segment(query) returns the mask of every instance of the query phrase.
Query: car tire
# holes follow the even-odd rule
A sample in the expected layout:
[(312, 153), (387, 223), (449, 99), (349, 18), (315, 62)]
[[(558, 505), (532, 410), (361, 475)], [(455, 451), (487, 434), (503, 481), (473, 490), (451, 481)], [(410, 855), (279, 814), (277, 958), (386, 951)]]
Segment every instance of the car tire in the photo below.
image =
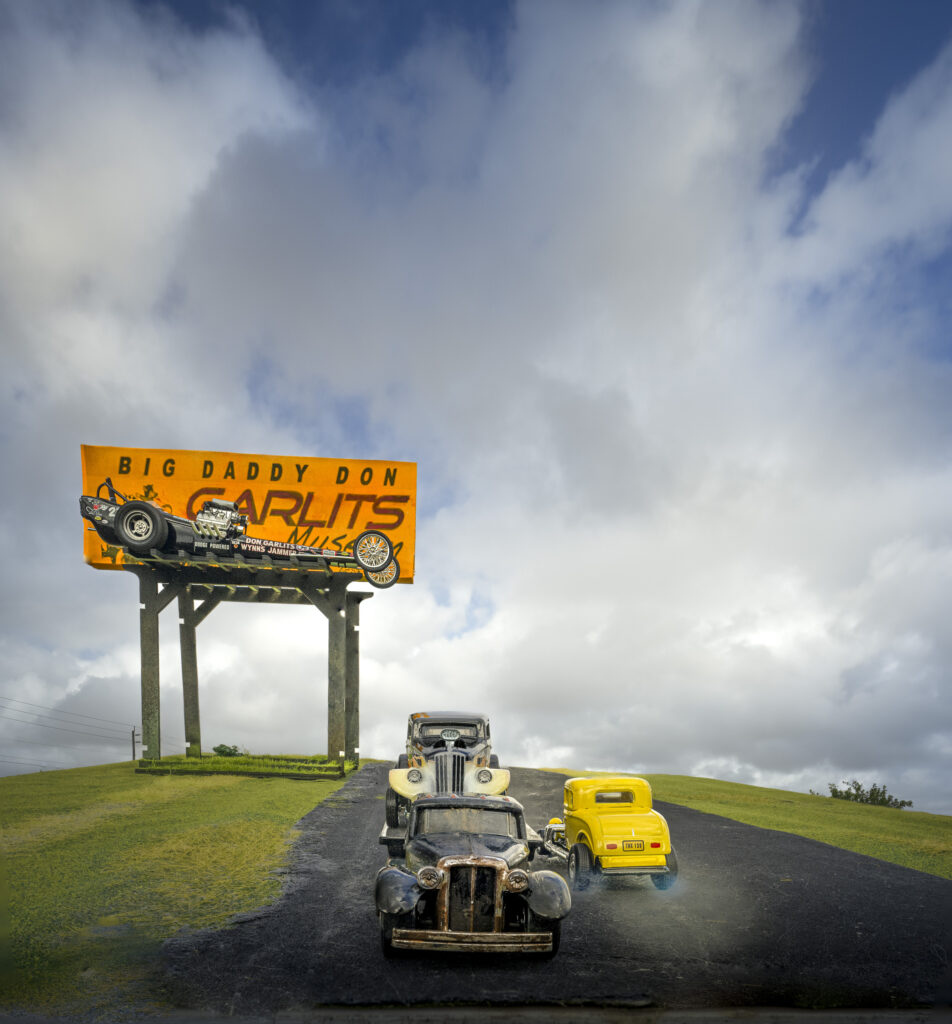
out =
[(399, 795), (390, 787), (387, 788), (385, 798), (385, 805), (386, 823), (388, 827), (399, 827), (400, 823), (400, 813), (401, 801)]
[(367, 581), (373, 586), (378, 589), (388, 589), (398, 582), (400, 574), (400, 567), (396, 558), (392, 558), (380, 571), (375, 571), (364, 569), (364, 574)]
[(492, 769), (498, 769), (500, 766), (499, 757), (495, 754), (491, 754), (489, 760), (489, 767)]
[(398, 756), (397, 763), (397, 769), (407, 769), (409, 766), (408, 757), (405, 753)]
[(353, 542), (354, 557), (360, 568), (367, 572), (379, 573), (386, 568), (393, 559), (393, 548), (389, 539), (383, 534), (376, 531), (363, 531)]
[(583, 891), (589, 888), (594, 872), (594, 864), (591, 852), (588, 847), (581, 843), (577, 843), (572, 846), (569, 854), (568, 867), (569, 883), (572, 890), (577, 891)]
[(151, 504), (141, 501), (130, 501), (121, 506), (115, 517), (114, 531), (120, 543), (136, 554), (147, 554), (151, 549), (162, 549), (168, 536), (168, 523), (161, 511)]
[(660, 875), (652, 875), (651, 880), (655, 887), (660, 890), (667, 890), (673, 887), (677, 880), (679, 867), (677, 858), (673, 846), (671, 852), (666, 857), (666, 863), (669, 869), (667, 873)]
[(378, 915), (380, 927), (381, 948), (384, 956), (388, 958), (394, 958), (399, 956), (405, 951), (393, 948), (392, 935), (394, 929), (412, 926), (412, 914), (388, 914), (380, 911)]

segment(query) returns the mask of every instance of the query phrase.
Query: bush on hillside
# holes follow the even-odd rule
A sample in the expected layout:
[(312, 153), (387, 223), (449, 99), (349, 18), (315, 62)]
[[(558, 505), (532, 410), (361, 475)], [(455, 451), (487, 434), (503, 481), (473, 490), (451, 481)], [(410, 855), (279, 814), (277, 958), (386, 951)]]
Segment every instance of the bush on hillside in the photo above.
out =
[(224, 757), (236, 757), (240, 755), (240, 751), (238, 747), (233, 745), (220, 744), (212, 748), (213, 752), (218, 755)]
[(900, 809), (913, 806), (913, 801), (900, 800), (889, 794), (886, 787), (874, 784), (867, 790), (859, 780), (854, 779), (849, 782), (843, 780), (842, 789), (831, 782), (828, 787), (832, 798), (841, 799), (854, 802)]

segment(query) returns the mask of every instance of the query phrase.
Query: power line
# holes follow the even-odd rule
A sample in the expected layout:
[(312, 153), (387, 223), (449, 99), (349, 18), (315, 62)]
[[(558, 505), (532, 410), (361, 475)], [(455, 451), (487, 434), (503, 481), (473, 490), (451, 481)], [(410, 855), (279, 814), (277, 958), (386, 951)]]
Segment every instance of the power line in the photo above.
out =
[[(33, 724), (42, 718), (56, 723), (63, 721), (49, 715), (28, 711), (22, 711), (19, 709), (6, 706), (0, 706), (0, 712), (5, 711), (13, 711), (18, 715), (32, 715), (31, 719), (24, 719), (20, 718), (11, 720), (24, 722), (28, 724)], [(81, 725), (88, 729), (98, 730), (98, 734), (106, 734), (106, 730), (99, 729), (95, 726), (88, 726), (83, 722), (74, 722), (67, 719), (67, 725), (73, 726), (77, 725)], [(117, 735), (110, 730), (107, 732), (112, 735)]]
[(78, 730), (65, 728), (58, 725), (49, 725), (39, 721), (14, 718), (0, 714), (0, 718), (12, 721), (29, 726), (33, 726), (64, 731), (76, 734), (101, 739), (111, 739), (120, 740), (126, 738), (119, 734)]
[[(103, 719), (92, 716), (66, 711), (53, 707), (33, 704), (16, 698), (11, 698), (4, 696), (0, 696), (0, 700), (11, 701), (15, 703), (22, 704), (32, 707), (55, 712), (57, 714), (90, 719), (108, 724), (113, 724), (125, 726), (129, 725), (129, 723)], [(8, 710), (19, 710), (12, 708)]]
[[(62, 722), (63, 719), (55, 717), (54, 714), (41, 713), (37, 711), (25, 710), (5, 705), (0, 705), (0, 711), (12, 711), (19, 715), (28, 715), (32, 716), (30, 721), (41, 719), (49, 720), (55, 722)], [(80, 725), (85, 728), (100, 729), (98, 725), (87, 726), (85, 722), (74, 721), (66, 718), (66, 724), (71, 726)], [(132, 726), (119, 726), (124, 730)], [(105, 732), (106, 730), (99, 729), (100, 732)], [(109, 732), (113, 732), (110, 728)]]
[(6, 758), (0, 758), (0, 763), (8, 763), (23, 767), (35, 767), (44, 768), (49, 764), (56, 763), (54, 762), (26, 762), (14, 760)]
[(10, 740), (11, 743), (37, 745), (43, 746), (48, 748), (52, 747), (58, 751), (62, 749), (86, 749), (86, 745), (81, 745), (64, 742), (60, 738), (55, 738), (52, 742), (44, 740), (43, 741), (37, 740), (26, 739), (19, 737), (15, 737)]
[[(54, 711), (55, 714), (66, 715), (88, 719), (109, 724), (114, 724), (134, 729), (132, 725), (114, 720), (108, 720), (82, 714), (62, 711), (46, 706), (38, 705), (12, 698), (0, 696), (0, 700), (14, 701), (33, 707)], [(89, 733), (65, 729), (61, 727), (44, 725), (38, 722), (28, 722), (21, 719), (9, 719), (9, 720), (22, 722), (22, 724), (35, 724), (47, 728), (60, 728), (60, 731), (73, 731), (80, 735), (89, 736), (117, 738), (116, 734), (96, 733)], [(187, 741), (181, 737), (165, 734), (162, 738), (187, 748)], [(1, 710), (13, 710), (20, 714), (27, 714), (31, 712), (23, 712), (16, 708), (8, 707), (4, 708), (0, 705)], [(48, 718), (52, 716), (44, 715), (39, 717)], [(84, 724), (71, 722), (68, 724)]]
[[(74, 767), (70, 763), (49, 759), (42, 759), (42, 763), (47, 764), (55, 764), (67, 767)], [(19, 761), (9, 758), (0, 757), (0, 761), (8, 763), (21, 763), (25, 764), (36, 763), (31, 761)]]
[(108, 739), (118, 743), (128, 738), (124, 736), (112, 735), (97, 733), (83, 732), (78, 730), (68, 729), (58, 726), (46, 725), (39, 722), (26, 722), (21, 719), (8, 718), (0, 714), (0, 718), (4, 718), (15, 722), (33, 727), (39, 727), (72, 733), (95, 739)]

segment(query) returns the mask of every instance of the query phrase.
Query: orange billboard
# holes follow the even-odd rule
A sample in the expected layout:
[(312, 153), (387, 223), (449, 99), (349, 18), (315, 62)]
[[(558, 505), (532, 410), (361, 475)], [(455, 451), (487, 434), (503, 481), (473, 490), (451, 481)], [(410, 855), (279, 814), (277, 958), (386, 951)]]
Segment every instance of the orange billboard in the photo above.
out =
[[(247, 535), (297, 545), (343, 551), (365, 530), (381, 531), (391, 540), (400, 568), (399, 583), (413, 582), (415, 545), (416, 463), (408, 462), (327, 458), (81, 445), (83, 494), (94, 496), (107, 478), (126, 499), (150, 502), (171, 514), (193, 520), (208, 499), (233, 501), (247, 518)], [(122, 568), (124, 549), (106, 544), (85, 519), (84, 556), (87, 563), (101, 569)]]

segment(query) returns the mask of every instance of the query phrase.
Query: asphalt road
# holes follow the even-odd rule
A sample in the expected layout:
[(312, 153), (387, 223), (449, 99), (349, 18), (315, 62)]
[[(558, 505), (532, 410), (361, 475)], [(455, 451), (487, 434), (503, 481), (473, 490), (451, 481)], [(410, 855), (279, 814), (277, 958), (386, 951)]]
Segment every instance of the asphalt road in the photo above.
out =
[[(679, 884), (663, 893), (646, 880), (614, 879), (575, 897), (572, 913), (564, 924), (561, 952), (549, 962), (529, 957), (413, 954), (390, 962), (380, 954), (372, 881), (387, 852), (376, 840), (383, 822), (386, 767), (378, 764), (357, 772), (335, 796), (303, 817), (284, 896), (275, 906), (243, 917), (224, 930), (177, 936), (166, 943), (164, 969), (168, 989), (180, 1006), (238, 1015), (271, 1014), (321, 1006), (464, 1004), (533, 1004), (687, 1008), (750, 1007), (948, 1007), (952, 1002), (952, 882), (784, 833), (764, 830), (670, 804), (656, 804), (668, 819), (680, 864)], [(510, 793), (525, 805), (529, 823), (538, 828), (561, 809), (561, 775), (515, 768)]]

